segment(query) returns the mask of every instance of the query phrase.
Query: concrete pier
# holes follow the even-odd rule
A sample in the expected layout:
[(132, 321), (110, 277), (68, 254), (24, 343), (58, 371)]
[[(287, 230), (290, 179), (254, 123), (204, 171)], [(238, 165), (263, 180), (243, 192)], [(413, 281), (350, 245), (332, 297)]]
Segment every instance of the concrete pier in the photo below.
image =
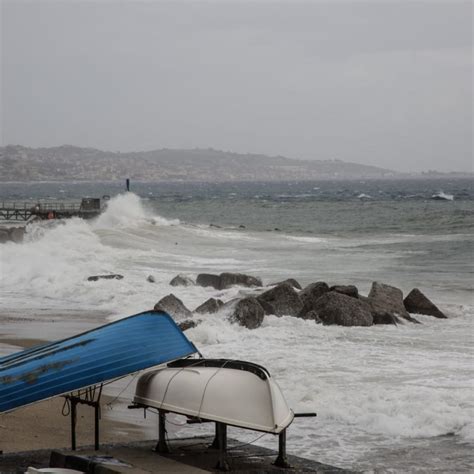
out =
[[(140, 474), (161, 472), (172, 473), (192, 473), (221, 472), (216, 469), (219, 455), (219, 451), (210, 447), (214, 437), (195, 437), (170, 440), (171, 453), (162, 456), (155, 452), (156, 440), (123, 444), (105, 445), (98, 451), (94, 451), (93, 447), (83, 448), (74, 452), (67, 450), (46, 450), (0, 455), (0, 472), (24, 472), (30, 466), (38, 468), (43, 467), (60, 467), (74, 469), (88, 473), (103, 474), (133, 473)], [(278, 453), (266, 448), (246, 444), (234, 439), (228, 439), (228, 458), (231, 472), (240, 473), (296, 473), (309, 472), (325, 474), (333, 473), (341, 474), (354, 472), (292, 455), (288, 457), (291, 468), (280, 468), (273, 465)]]

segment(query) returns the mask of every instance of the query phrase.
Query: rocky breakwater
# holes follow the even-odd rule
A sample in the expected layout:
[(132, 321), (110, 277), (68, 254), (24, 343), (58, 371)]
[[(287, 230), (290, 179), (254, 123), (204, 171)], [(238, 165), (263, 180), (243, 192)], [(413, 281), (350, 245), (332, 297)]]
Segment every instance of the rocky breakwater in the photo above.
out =
[(25, 227), (19, 226), (14, 227), (0, 227), (0, 243), (12, 242), (19, 243), (23, 242), (25, 231)]
[(243, 287), (242, 296), (225, 302), (218, 298), (209, 298), (193, 311), (187, 308), (179, 298), (172, 294), (167, 295), (155, 305), (155, 309), (167, 312), (175, 319), (183, 330), (195, 327), (201, 322), (200, 315), (209, 314), (227, 318), (231, 323), (239, 324), (250, 329), (258, 328), (266, 316), (273, 315), (278, 317), (287, 316), (309, 320), (313, 320), (316, 324), (350, 326), (366, 326), (390, 324), (419, 323), (411, 314), (420, 314), (429, 315), (439, 318), (446, 318), (446, 315), (417, 288), (413, 289), (404, 300), (402, 289), (383, 283), (374, 281), (368, 296), (361, 295), (355, 285), (337, 285), (329, 286), (326, 282), (318, 281), (310, 284), (303, 288), (295, 279), (289, 279), (264, 287), (260, 278), (238, 273), (221, 273), (220, 275), (210, 274), (199, 274), (196, 280), (184, 275), (179, 275), (170, 282), (170, 286), (189, 286), (194, 285), (214, 288), (222, 296), (222, 291), (234, 286)]

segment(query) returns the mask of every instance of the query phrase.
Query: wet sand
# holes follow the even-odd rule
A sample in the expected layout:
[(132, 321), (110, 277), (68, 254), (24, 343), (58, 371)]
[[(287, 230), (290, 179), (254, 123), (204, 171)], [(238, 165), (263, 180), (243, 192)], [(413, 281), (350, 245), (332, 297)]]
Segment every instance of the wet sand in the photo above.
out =
[[(16, 410), (10, 413), (0, 415), (0, 449), (5, 453), (50, 448), (70, 448), (71, 443), (70, 424), (70, 417), (62, 415), (64, 400), (61, 396)], [(101, 443), (125, 442), (143, 440), (144, 436), (142, 430), (137, 426), (115, 420), (108, 415), (107, 411), (103, 409), (102, 418), (100, 424), (101, 431), (100, 438)], [(93, 445), (94, 441), (94, 411), (86, 406), (78, 406), (78, 415), (76, 428), (77, 446)], [(106, 396), (103, 401), (108, 401)]]

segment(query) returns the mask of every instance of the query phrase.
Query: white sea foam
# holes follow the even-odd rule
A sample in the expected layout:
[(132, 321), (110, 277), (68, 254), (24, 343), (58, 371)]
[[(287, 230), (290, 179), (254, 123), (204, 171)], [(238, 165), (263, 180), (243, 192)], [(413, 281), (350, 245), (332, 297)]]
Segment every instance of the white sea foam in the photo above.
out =
[(440, 191), (434, 194), (433, 194), (431, 198), (437, 200), (443, 200), (452, 201), (454, 200), (454, 196), (450, 194), (446, 193), (442, 192), (444, 191)]
[(287, 240), (305, 243), (317, 243), (315, 244), (322, 243), (326, 243), (330, 240), (328, 238), (314, 237), (304, 236), (300, 236), (284, 235), (284, 238), (289, 239)]
[(126, 193), (115, 196), (108, 202), (106, 211), (99, 216), (93, 223), (93, 228), (97, 229), (106, 228), (126, 228), (137, 227), (149, 223), (157, 225), (175, 225), (179, 224), (179, 220), (168, 220), (159, 216), (153, 216), (147, 213), (139, 196), (132, 193)]
[[(382, 235), (369, 238), (326, 238), (193, 227), (149, 213), (134, 194), (125, 194), (111, 200), (107, 211), (93, 223), (74, 218), (69, 221), (30, 225), (24, 244), (2, 243), (0, 253), (3, 307), (104, 309), (119, 318), (151, 308), (160, 298), (172, 292), (192, 310), (211, 296), (227, 301), (241, 294), (238, 287), (222, 291), (198, 287), (170, 287), (168, 283), (178, 272), (195, 276), (200, 272), (238, 271), (262, 276), (267, 283), (294, 276), (303, 284), (323, 279), (331, 283), (356, 283), (361, 291), (367, 291), (373, 278), (399, 285), (406, 291), (417, 284), (435, 294), (437, 304), (450, 316), (447, 321), (425, 316), (416, 316), (423, 324), (364, 328), (323, 327), (308, 321), (287, 317), (266, 317), (261, 328), (251, 331), (228, 322), (224, 314), (199, 316), (203, 323), (186, 333), (205, 356), (247, 359), (266, 366), (281, 386), (294, 411), (317, 411), (318, 419), (296, 419), (289, 431), (289, 451), (347, 467), (371, 465), (371, 449), (407, 446), (421, 438), (431, 439), (451, 433), (462, 443), (473, 442), (473, 426), (472, 367), (473, 303), (469, 296), (469, 284), (458, 279), (454, 272), (427, 272), (425, 266), (395, 273), (405, 255), (411, 260), (417, 253), (406, 254), (407, 248), (393, 250), (392, 245), (416, 242), (447, 242), (467, 236)], [(88, 275), (120, 272), (125, 279), (87, 282)], [(259, 443), (275, 448), (275, 439), (266, 436)], [(255, 435), (242, 432), (238, 436), (250, 441)], [(155, 275), (156, 284), (145, 281), (148, 274)]]
[[(292, 445), (292, 450), (304, 455), (313, 452), (318, 458), (348, 466), (361, 456), (369, 445), (373, 450), (378, 446), (410, 439), (436, 437), (452, 433), (466, 442), (472, 441), (474, 418), (472, 394), (472, 356), (465, 349), (469, 336), (460, 345), (458, 329), (469, 322), (466, 316), (459, 316), (464, 320), (442, 321), (429, 317), (422, 318), (423, 328), (411, 324), (400, 327), (347, 328), (318, 326), (311, 321), (298, 320), (288, 317), (267, 317), (260, 329), (252, 331), (233, 325), (228, 325), (217, 316), (206, 316), (202, 325), (186, 333), (207, 357), (239, 357), (254, 361), (267, 367), (281, 386), (294, 411), (317, 411), (318, 417), (315, 421), (296, 420), (291, 429), (290, 439), (296, 436), (297, 442)], [(270, 438), (261, 442), (274, 448), (274, 441)], [(439, 333), (443, 330), (443, 342), (439, 342)], [(438, 349), (434, 353), (432, 345), (436, 345)]]

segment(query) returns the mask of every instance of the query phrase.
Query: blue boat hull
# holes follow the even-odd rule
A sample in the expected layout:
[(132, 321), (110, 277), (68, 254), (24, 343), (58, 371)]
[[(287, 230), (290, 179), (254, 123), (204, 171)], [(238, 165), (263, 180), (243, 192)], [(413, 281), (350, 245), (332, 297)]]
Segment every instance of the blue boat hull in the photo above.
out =
[(119, 378), (132, 373), (197, 353), (196, 347), (189, 341), (170, 316), (164, 312), (150, 311), (125, 318), (70, 338), (39, 346), (4, 357), (0, 359), (0, 414), (32, 403)]

